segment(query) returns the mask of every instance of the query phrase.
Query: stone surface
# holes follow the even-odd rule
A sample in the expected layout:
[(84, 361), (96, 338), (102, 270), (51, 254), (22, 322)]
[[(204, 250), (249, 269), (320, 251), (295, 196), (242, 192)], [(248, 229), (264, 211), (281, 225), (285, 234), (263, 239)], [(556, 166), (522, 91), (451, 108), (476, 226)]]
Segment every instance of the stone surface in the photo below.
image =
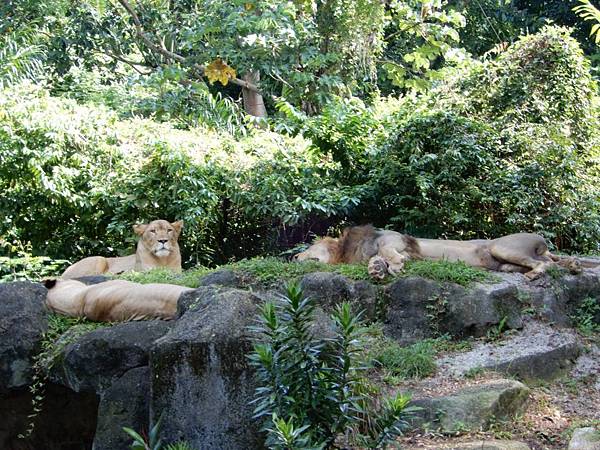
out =
[(301, 280), (300, 285), (302, 287), (304, 295), (315, 300), (317, 305), (327, 311), (331, 311), (339, 304), (343, 302), (349, 302), (352, 306), (354, 311), (364, 311), (364, 319), (373, 320), (376, 318), (378, 302), (381, 297), (380, 287), (364, 281), (353, 281), (339, 274), (328, 272), (316, 272), (305, 275)]
[(78, 337), (63, 348), (54, 363), (49, 375), (51, 380), (70, 388), (76, 392), (88, 391), (99, 394), (127, 371), (134, 368), (148, 365), (149, 351), (154, 342), (168, 331), (171, 323), (164, 321), (154, 320), (123, 323), (95, 330)]
[(412, 404), (421, 408), (414, 423), (418, 426), (428, 428), (438, 429), (443, 432), (451, 433), (468, 430), (473, 431), (487, 428), (491, 420), (509, 420), (522, 411), (530, 391), (526, 386), (516, 380), (496, 380), (468, 387), (447, 396), (413, 400)]
[(388, 300), (384, 327), (386, 334), (403, 343), (410, 343), (445, 332), (457, 337), (474, 336), (482, 336), (491, 328), (503, 321), (508, 328), (519, 328), (523, 325), (520, 313), (522, 306), (518, 298), (518, 288), (506, 280), (498, 283), (488, 284), (479, 283), (467, 288), (451, 283), (440, 283), (418, 277), (401, 278), (387, 286), (385, 290)]
[[(496, 440), (492, 439), (488, 440), (443, 444), (437, 444), (434, 446), (426, 446), (425, 449), (434, 450), (530, 450), (530, 446), (523, 442), (510, 440)], [(408, 450), (413, 450), (412, 448)]]
[[(166, 443), (184, 440), (196, 448), (209, 449), (234, 449), (262, 448), (264, 439), (259, 431), (259, 426), (252, 418), (252, 407), (249, 403), (254, 395), (254, 373), (246, 356), (252, 351), (252, 338), (248, 326), (255, 324), (260, 300), (249, 292), (236, 290), (217, 291), (198, 289), (196, 300), (163, 338), (157, 341), (151, 352), (150, 362), (152, 386), (151, 417), (154, 421), (162, 415), (162, 436)], [(208, 297), (202, 298), (203, 292)]]
[(85, 276), (77, 278), (74, 279), (88, 285), (92, 285), (101, 283), (107, 281), (109, 281), (111, 278), (101, 275), (92, 275), (88, 276)]
[(97, 425), (93, 445), (93, 450), (128, 450), (132, 441), (131, 437), (122, 430), (124, 426), (132, 429), (139, 433), (144, 434), (148, 432), (149, 416), (150, 384), (150, 372), (148, 367), (140, 367), (128, 371), (103, 392), (98, 409)]
[(39, 352), (42, 335), (47, 330), (47, 311), (45, 307), (45, 299), (47, 291), (41, 284), (28, 282), (0, 283), (0, 392), (5, 392), (10, 389), (27, 386), (31, 382), (33, 358)]
[(574, 430), (572, 437), (569, 443), (568, 450), (600, 450), (600, 430), (593, 427), (587, 427), (585, 428), (579, 428)]
[(438, 360), (439, 371), (449, 373), (460, 376), (473, 369), (480, 369), (492, 370), (513, 375), (525, 380), (542, 379), (549, 380), (564, 374), (573, 364), (580, 354), (581, 348), (575, 333), (565, 329), (558, 329), (536, 322), (531, 322), (519, 333), (494, 343), (479, 343), (471, 351), (454, 355), (450, 355)]
[(242, 286), (243, 280), (241, 276), (237, 273), (231, 270), (217, 270), (219, 271), (212, 272), (200, 277), (199, 282), (199, 286), (210, 286), (215, 285), (238, 288)]

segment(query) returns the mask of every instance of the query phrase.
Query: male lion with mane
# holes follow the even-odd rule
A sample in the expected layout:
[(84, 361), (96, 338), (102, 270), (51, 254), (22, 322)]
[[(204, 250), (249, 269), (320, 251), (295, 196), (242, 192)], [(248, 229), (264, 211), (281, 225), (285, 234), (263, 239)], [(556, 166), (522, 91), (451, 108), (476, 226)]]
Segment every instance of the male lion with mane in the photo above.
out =
[(68, 267), (62, 275), (62, 279), (69, 279), (109, 273), (116, 274), (131, 271), (144, 271), (159, 267), (165, 267), (181, 273), (181, 258), (179, 246), (177, 241), (183, 227), (183, 221), (178, 221), (171, 223), (165, 220), (155, 220), (147, 224), (138, 224), (133, 226), (133, 230), (140, 238), (137, 244), (136, 253), (125, 257), (110, 257), (94, 256), (85, 258)]
[(402, 270), (407, 259), (415, 259), (461, 261), (471, 266), (497, 271), (525, 273), (526, 277), (532, 280), (540, 276), (550, 265), (557, 264), (563, 265), (574, 271), (581, 270), (578, 261), (569, 257), (559, 257), (550, 253), (543, 237), (537, 234), (525, 233), (512, 234), (491, 240), (443, 240), (415, 238), (395, 231), (377, 229), (369, 225), (346, 228), (339, 238), (326, 237), (318, 240), (305, 251), (295, 255), (294, 259), (299, 261), (314, 260), (329, 264), (367, 262), (369, 273), (374, 278), (383, 279), (388, 273), (394, 275)]

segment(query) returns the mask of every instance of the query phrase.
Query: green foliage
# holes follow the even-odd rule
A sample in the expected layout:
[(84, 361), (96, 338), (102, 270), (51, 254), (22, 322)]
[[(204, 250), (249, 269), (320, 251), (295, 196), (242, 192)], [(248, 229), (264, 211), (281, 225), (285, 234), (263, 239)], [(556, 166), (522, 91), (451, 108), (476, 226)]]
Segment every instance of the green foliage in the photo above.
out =
[[(547, 27), (539, 34), (523, 38), (495, 60), (467, 66), (450, 77), (430, 94), (429, 101), (419, 104), (411, 118), (400, 122), (377, 156), (372, 173), (373, 196), (380, 199), (377, 216), (381, 223), (394, 222), (397, 228), (417, 236), (459, 238), (492, 237), (526, 231), (541, 233), (558, 247), (586, 252), (595, 249), (600, 235), (600, 219), (596, 205), (599, 192), (594, 180), (597, 172), (598, 132), (594, 99), (595, 85), (589, 74), (589, 67), (576, 43), (563, 28)], [(373, 216), (373, 208), (362, 214)]]
[(588, 297), (583, 299), (572, 318), (575, 326), (581, 333), (588, 336), (592, 334), (600, 331), (600, 303), (597, 298)]
[(442, 282), (446, 282), (455, 283), (466, 287), (476, 282), (489, 281), (494, 279), (493, 275), (486, 271), (481, 269), (472, 267), (461, 261), (453, 262), (445, 260), (439, 261), (416, 260), (407, 262), (403, 276), (418, 276)]
[[(348, 303), (339, 305), (332, 317), (333, 325), (333, 337), (327, 338), (314, 336), (311, 326), (315, 305), (310, 299), (304, 298), (298, 284), (290, 284), (279, 305), (268, 303), (264, 305), (259, 324), (254, 330), (260, 337), (250, 358), (257, 371), (259, 383), (254, 401), (256, 418), (263, 418), (268, 448), (329, 448), (334, 442), (337, 435), (355, 429), (360, 421), (364, 398), (358, 395), (363, 384), (359, 375), (362, 370), (358, 357), (361, 350), (360, 339), (362, 332), (360, 325), (360, 315), (353, 314)], [(406, 418), (408, 400), (396, 399), (384, 406), (378, 430), (372, 430), (373, 438), (384, 442), (400, 433), (402, 427), (398, 421)]]
[(36, 80), (42, 77), (43, 71), (43, 65), (44, 53), (41, 46), (29, 43), (26, 38), (15, 34), (9, 34), (4, 36), (0, 35), (0, 89), (13, 84), (17, 84), (24, 80)]
[(600, 43), (600, 10), (593, 5), (589, 0), (579, 0), (580, 4), (572, 9), (585, 21), (593, 21), (594, 23), (591, 28), (590, 35), (592, 38), (595, 34), (595, 43), (598, 44)]
[(386, 345), (376, 351), (373, 356), (377, 363), (383, 368), (390, 371), (394, 376), (398, 376), (404, 379), (418, 378), (425, 378), (435, 373), (437, 367), (434, 360), (435, 352), (433, 346), (427, 341), (418, 342), (408, 347), (402, 347), (395, 342), (388, 341)]
[(123, 431), (127, 433), (127, 434), (134, 439), (129, 449), (136, 450), (195, 450), (186, 442), (178, 442), (166, 445), (163, 444), (160, 438), (160, 434), (162, 415), (153, 426), (147, 436), (147, 437), (140, 434), (134, 430), (128, 427), (123, 427)]
[(27, 280), (38, 281), (50, 277), (57, 276), (62, 273), (69, 263), (69, 261), (63, 260), (56, 260), (43, 256), (36, 257), (26, 253), (18, 257), (4, 257), (0, 256), (0, 282), (18, 281)]

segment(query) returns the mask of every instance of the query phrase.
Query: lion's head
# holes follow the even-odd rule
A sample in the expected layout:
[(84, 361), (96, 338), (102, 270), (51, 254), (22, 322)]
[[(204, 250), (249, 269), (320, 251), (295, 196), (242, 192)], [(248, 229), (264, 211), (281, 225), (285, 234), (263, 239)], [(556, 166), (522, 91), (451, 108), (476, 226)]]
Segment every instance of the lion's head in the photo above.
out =
[(165, 220), (155, 220), (147, 224), (138, 224), (133, 226), (134, 231), (140, 238), (141, 245), (151, 254), (158, 258), (166, 258), (179, 251), (179, 247), (177, 241), (183, 227), (183, 221), (178, 221), (171, 223)]
[(324, 237), (326, 238), (319, 239), (315, 242), (306, 250), (295, 255), (294, 255), (293, 259), (297, 261), (308, 261), (310, 260), (330, 264), (339, 262), (339, 240), (331, 237)]

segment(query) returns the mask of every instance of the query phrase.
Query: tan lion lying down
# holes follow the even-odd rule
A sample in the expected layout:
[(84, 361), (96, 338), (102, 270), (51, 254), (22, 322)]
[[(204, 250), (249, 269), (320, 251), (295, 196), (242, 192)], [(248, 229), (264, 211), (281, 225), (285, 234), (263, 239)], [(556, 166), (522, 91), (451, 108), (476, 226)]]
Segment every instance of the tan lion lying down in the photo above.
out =
[(416, 238), (393, 231), (376, 229), (368, 225), (346, 228), (339, 238), (326, 237), (317, 241), (305, 251), (294, 256), (297, 261), (315, 260), (325, 263), (354, 263), (368, 261), (370, 275), (375, 278), (382, 279), (388, 274), (397, 274), (402, 270), (407, 259), (419, 259), (461, 261), (471, 266), (497, 271), (510, 272), (524, 272), (529, 279), (534, 279), (541, 275), (549, 266), (557, 263), (568, 267), (572, 270), (579, 270), (578, 261), (568, 257), (562, 258), (551, 254), (543, 237), (537, 234), (523, 233), (513, 234), (491, 240), (470, 240), (466, 241), (426, 239)]
[(171, 223), (165, 220), (156, 220), (146, 224), (133, 225), (133, 230), (140, 238), (137, 244), (136, 253), (125, 257), (110, 257), (94, 256), (85, 258), (68, 267), (63, 273), (62, 278), (67, 279), (109, 273), (116, 274), (135, 270), (144, 271), (159, 267), (165, 267), (177, 272), (182, 271), (180, 250), (177, 241), (183, 227), (183, 221)]
[(88, 285), (75, 280), (46, 280), (45, 285), (48, 289), (46, 304), (53, 312), (73, 317), (83, 317), (96, 321), (125, 321), (157, 318), (162, 319), (171, 319), (176, 315), (178, 296), (192, 288), (168, 284), (142, 284), (121, 280), (113, 280), (92, 285)]

